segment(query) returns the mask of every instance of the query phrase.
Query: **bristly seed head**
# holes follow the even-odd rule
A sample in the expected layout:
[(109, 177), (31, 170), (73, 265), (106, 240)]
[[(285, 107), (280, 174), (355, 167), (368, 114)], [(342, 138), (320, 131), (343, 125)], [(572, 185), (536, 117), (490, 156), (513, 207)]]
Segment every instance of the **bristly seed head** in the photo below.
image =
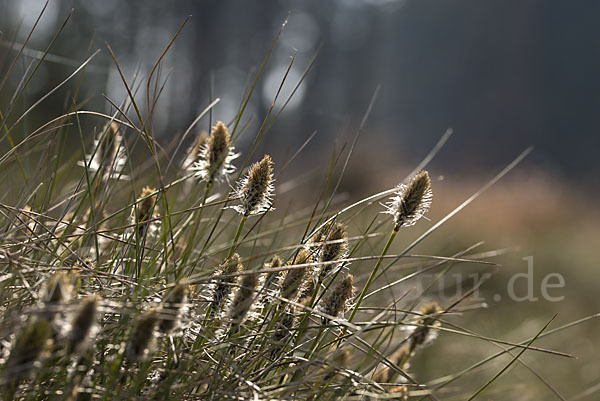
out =
[(43, 302), (47, 304), (54, 304), (66, 302), (70, 299), (71, 293), (71, 287), (69, 275), (63, 272), (58, 272), (46, 281), (42, 297)]
[[(318, 262), (330, 262), (336, 259), (345, 257), (348, 247), (348, 237), (345, 225), (341, 223), (329, 223), (324, 226), (315, 234), (311, 240), (311, 248), (316, 250)], [(322, 266), (320, 274), (321, 279), (333, 271), (336, 266), (337, 265), (328, 263)]]
[[(306, 275), (309, 268), (305, 267), (288, 270), (282, 283), (282, 288), (281, 295), (286, 298), (293, 299), (297, 293)], [(309, 251), (305, 249), (300, 249), (296, 256), (285, 265), (291, 266), (312, 263), (312, 257)]]
[(214, 276), (227, 276), (215, 279), (212, 285), (210, 297), (211, 299), (211, 314), (215, 314), (219, 310), (227, 296), (230, 294), (232, 286), (238, 278), (235, 274), (243, 270), (243, 266), (240, 262), (240, 257), (236, 252), (231, 257), (225, 260), (215, 272)]
[(68, 302), (71, 296), (71, 287), (70, 278), (68, 274), (59, 271), (46, 281), (44, 288), (41, 295), (41, 300), (45, 309), (41, 316), (51, 322), (58, 313), (61, 312), (62, 305)]
[(183, 164), (183, 169), (190, 170), (190, 172), (195, 172), (194, 165), (195, 163), (200, 161), (201, 151), (207, 140), (207, 135), (206, 131), (201, 131), (196, 137), (193, 142), (188, 149), (186, 158)]
[[(125, 164), (126, 160), (126, 154), (122, 144), (123, 139), (119, 131), (119, 124), (115, 121), (106, 124), (101, 131), (98, 132), (98, 136), (94, 141), (94, 152), (93, 157), (89, 156), (86, 157), (86, 163), (90, 171), (94, 172), (104, 170), (103, 178), (117, 178)], [(125, 179), (125, 176), (120, 177)]]
[(395, 195), (390, 200), (386, 207), (385, 213), (393, 215), (395, 225), (394, 230), (397, 231), (402, 227), (406, 227), (414, 225), (428, 210), (431, 204), (432, 195), (430, 178), (426, 171), (421, 171), (414, 176), (407, 185), (401, 184), (397, 189)]
[(136, 362), (142, 360), (148, 353), (154, 341), (157, 323), (159, 322), (159, 314), (156, 309), (150, 309), (142, 314), (135, 324), (128, 344), (126, 350), (126, 357), (129, 362)]
[(245, 216), (260, 214), (269, 210), (271, 206), (271, 199), (274, 191), (273, 182), (273, 163), (271, 157), (266, 154), (261, 161), (253, 164), (250, 168), (248, 173), (245, 178), (240, 181), (236, 189), (236, 196), (240, 198), (242, 203), (241, 205), (233, 206), (232, 208)]
[(240, 285), (231, 304), (229, 314), (234, 325), (240, 325), (244, 320), (254, 303), (256, 290), (259, 280), (259, 275), (255, 273), (250, 273), (243, 276), (240, 282)]
[(157, 199), (156, 189), (146, 186), (142, 190), (136, 202), (133, 215), (132, 216), (132, 224), (138, 224), (138, 233), (140, 237), (143, 237), (146, 232), (148, 227), (151, 223), (149, 221), (156, 217), (158, 213), (158, 208), (156, 203)]
[[(14, 346), (5, 364), (3, 373), (8, 393), (15, 393), (20, 381), (28, 377), (31, 373), (35, 364), (42, 356), (48, 348), (52, 335), (52, 331), (50, 323), (44, 319), (39, 319), (25, 327), (18, 336)], [(5, 399), (13, 399), (10, 396)]]
[(70, 354), (81, 348), (89, 337), (96, 322), (96, 318), (98, 309), (98, 296), (92, 295), (83, 300), (71, 323), (71, 329), (68, 338), (67, 352)]
[(410, 347), (411, 352), (415, 350), (416, 348), (433, 340), (437, 333), (433, 328), (440, 326), (439, 320), (440, 314), (444, 311), (437, 303), (433, 302), (425, 305), (419, 309), (419, 313), (423, 316), (418, 320), (419, 326), (415, 328), (411, 336)]
[(336, 317), (347, 310), (348, 302), (354, 295), (353, 279), (354, 279), (353, 275), (349, 274), (342, 280), (338, 284), (324, 301), (321, 307), (322, 311), (327, 314)]
[[(275, 271), (277, 272), (268, 273), (265, 279), (266, 289), (277, 289), (281, 287), (281, 283), (283, 279), (285, 271)], [(280, 257), (276, 255), (272, 258), (270, 263), (266, 264), (266, 268), (276, 269), (281, 267), (282, 263)]]
[(239, 155), (234, 153), (230, 142), (231, 138), (226, 126), (220, 120), (213, 128), (209, 138), (200, 146), (198, 154), (198, 159), (193, 165), (192, 170), (196, 172), (195, 176), (201, 179), (206, 179), (209, 183), (216, 179), (227, 178), (228, 175), (233, 173), (237, 169), (230, 163)]
[(169, 333), (176, 327), (181, 315), (187, 301), (188, 287), (186, 284), (177, 284), (164, 298), (160, 312), (161, 316), (161, 320), (159, 324), (159, 330), (163, 333)]

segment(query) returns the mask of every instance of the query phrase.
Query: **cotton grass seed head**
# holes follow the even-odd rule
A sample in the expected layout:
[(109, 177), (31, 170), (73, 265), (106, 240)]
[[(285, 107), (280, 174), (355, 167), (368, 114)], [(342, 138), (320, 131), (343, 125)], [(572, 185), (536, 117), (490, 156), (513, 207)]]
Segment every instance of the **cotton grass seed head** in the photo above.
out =
[(260, 214), (265, 212), (270, 209), (272, 203), (272, 199), (274, 189), (273, 182), (273, 163), (270, 156), (266, 155), (261, 161), (253, 164), (250, 168), (246, 176), (239, 182), (235, 192), (237, 197), (239, 197), (242, 203), (241, 205), (233, 206), (234, 209), (245, 216)]
[(199, 147), (197, 160), (193, 165), (192, 170), (196, 172), (195, 176), (201, 179), (211, 182), (216, 179), (223, 179), (236, 170), (234, 166), (230, 163), (240, 155), (233, 153), (233, 147), (230, 142), (231, 138), (227, 128), (220, 120), (213, 128), (211, 133), (207, 140)]
[(390, 199), (389, 203), (385, 205), (386, 209), (385, 213), (390, 214), (394, 217), (395, 231), (397, 231), (402, 227), (406, 227), (414, 225), (428, 210), (431, 204), (432, 195), (431, 186), (429, 175), (426, 171), (421, 171), (411, 178), (409, 184), (401, 184), (397, 189), (394, 196)]

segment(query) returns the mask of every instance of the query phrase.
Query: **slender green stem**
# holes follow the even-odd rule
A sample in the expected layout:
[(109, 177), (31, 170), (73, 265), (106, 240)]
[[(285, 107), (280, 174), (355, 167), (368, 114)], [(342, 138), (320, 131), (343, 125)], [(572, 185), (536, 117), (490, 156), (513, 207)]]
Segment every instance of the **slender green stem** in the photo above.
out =
[[(194, 211), (196, 221), (192, 229), (192, 233), (187, 242), (186, 248), (183, 254), (182, 259), (181, 266), (185, 266), (195, 244), (195, 239), (200, 225), (205, 204), (208, 198), (213, 186), (214, 181), (212, 180), (206, 184), (205, 190), (200, 206), (201, 206), (198, 210)], [(193, 274), (193, 268), (192, 271), (188, 274)]]
[(363, 288), (356, 303), (348, 320), (351, 323), (356, 314), (370, 286), (374, 280), (379, 268), (393, 241), (398, 232), (397, 230), (393, 230), (373, 270), (372, 270), (367, 282)]
[(233, 239), (232, 245), (229, 251), (227, 258), (230, 258), (234, 253), (239, 245), (238, 242), (242, 231), (248, 216), (244, 215), (240, 221), (234, 240)]

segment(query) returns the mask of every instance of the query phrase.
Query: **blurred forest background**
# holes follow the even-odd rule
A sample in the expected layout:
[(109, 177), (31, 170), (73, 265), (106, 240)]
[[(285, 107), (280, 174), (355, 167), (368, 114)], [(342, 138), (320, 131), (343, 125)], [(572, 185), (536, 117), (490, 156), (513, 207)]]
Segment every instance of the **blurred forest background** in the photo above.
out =
[[(503, 266), (482, 291), (490, 299), (487, 311), (466, 314), (464, 324), (482, 334), (518, 341), (531, 334), (557, 311), (559, 325), (598, 311), (600, 214), (597, 201), (600, 190), (600, 112), (600, 2), (547, 0), (514, 1), (352, 0), (324, 1), (320, 0), (256, 2), (242, 1), (52, 0), (30, 42), (27, 61), (46, 47), (72, 7), (75, 13), (26, 92), (32, 103), (69, 75), (91, 51), (103, 49), (86, 70), (78, 99), (86, 99), (85, 109), (113, 112), (103, 94), (119, 104), (127, 95), (104, 43), (110, 43), (127, 77), (147, 74), (187, 15), (193, 15), (165, 59), (162, 77), (170, 74), (154, 117), (154, 130), (164, 142), (181, 133), (215, 97), (221, 98), (211, 120), (232, 121), (251, 75), (259, 67), (289, 11), (289, 21), (251, 101), (246, 115), (254, 117), (237, 147), (246, 151), (270, 105), (292, 56), (296, 56), (281, 98), (287, 98), (320, 47), (315, 63), (259, 151), (292, 155), (316, 129), (317, 135), (290, 170), (290, 177), (310, 171), (304, 185), (313, 188), (320, 180), (313, 168), (325, 169), (334, 145), (350, 143), (377, 85), (382, 87), (341, 187), (354, 199), (395, 185), (424, 157), (448, 127), (456, 132), (430, 166), (434, 188), (434, 200), (430, 220), (437, 221), (474, 192), (525, 148), (533, 144), (534, 152), (507, 178), (441, 229), (427, 245), (428, 253), (449, 254), (483, 239), (486, 249), (520, 247), (502, 259)], [(600, 382), (600, 345), (594, 341), (600, 325), (591, 322), (570, 332), (569, 341), (564, 336), (542, 340), (539, 345), (579, 355), (567, 372), (556, 373), (549, 356), (532, 354), (523, 356), (570, 397), (597, 399), (582, 392)], [(522, 257), (534, 255), (536, 289), (546, 273), (558, 272), (565, 277), (566, 287), (554, 293), (565, 297), (564, 302), (493, 303), (491, 295), (504, 292), (509, 276), (527, 269)], [(36, 0), (0, 0), (0, 65), (4, 69), (16, 53), (11, 48), (23, 42), (45, 2)], [(445, 359), (464, 366), (495, 349), (488, 344), (474, 343), (472, 347), (447, 347), (455, 338), (445, 334), (433, 347), (444, 348)], [(23, 132), (65, 112), (73, 86), (57, 92), (24, 123)], [(436, 363), (425, 354), (413, 364), (430, 379), (444, 373), (448, 362)], [(548, 399), (547, 388), (532, 386), (533, 399)], [(509, 386), (512, 374), (529, 381), (526, 371), (515, 371), (500, 381)], [(208, 118), (199, 124), (209, 130)]]

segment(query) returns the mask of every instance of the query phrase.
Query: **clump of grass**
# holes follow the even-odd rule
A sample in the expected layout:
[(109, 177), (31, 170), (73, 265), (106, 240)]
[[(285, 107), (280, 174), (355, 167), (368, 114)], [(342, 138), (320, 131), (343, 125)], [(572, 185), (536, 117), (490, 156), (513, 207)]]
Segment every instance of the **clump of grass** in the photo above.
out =
[[(395, 296), (398, 282), (416, 277), (428, 263), (486, 263), (476, 259), (418, 255), (424, 262), (406, 269), (390, 270), (411, 255), (407, 253), (446, 220), (440, 221), (398, 255), (388, 255), (399, 231), (418, 223), (431, 205), (431, 182), (427, 171), (418, 172), (402, 185), (336, 209), (335, 192), (328, 187), (340, 167), (334, 162), (328, 173), (322, 173), (323, 187), (312, 211), (292, 206), (275, 211), (274, 183), (291, 160), (275, 174), (273, 159), (267, 155), (248, 167), (258, 146), (275, 123), (280, 112), (269, 111), (242, 163), (235, 188), (227, 186), (234, 171), (234, 145), (246, 124), (245, 107), (262, 72), (262, 67), (229, 130), (219, 121), (208, 136), (198, 135), (184, 157), (177, 151), (185, 142), (185, 135), (173, 146), (156, 143), (152, 120), (161, 86), (159, 62), (146, 81), (148, 108), (139, 107), (134, 93), (140, 82), (122, 81), (130, 95), (114, 115), (72, 109), (33, 132), (20, 123), (28, 115), (14, 116), (14, 96), (0, 116), (4, 138), (23, 137), (0, 157), (0, 168), (23, 175), (22, 186), (11, 189), (1, 203), (0, 229), (7, 234), (0, 239), (0, 312), (4, 326), (0, 331), (2, 383), (7, 398), (124, 399), (305, 399), (309, 400), (387, 398), (429, 395), (436, 387), (407, 373), (408, 363), (440, 327), (443, 310), (435, 303), (426, 304), (413, 320), (407, 317), (409, 302)], [(86, 154), (65, 155), (64, 142), (76, 133)], [(22, 158), (41, 155), (40, 169), (25, 169)], [(382, 220), (376, 201), (394, 193), (384, 212), (393, 216)], [(56, 136), (56, 142), (36, 142), (42, 133)], [(385, 233), (391, 233), (381, 252), (374, 251)], [(311, 194), (293, 191), (296, 203)], [(53, 329), (60, 320), (68, 323), (64, 331)], [(82, 158), (83, 171), (71, 168)], [(108, 47), (119, 72), (118, 56)], [(407, 336), (398, 336), (398, 327), (406, 329)], [(56, 274), (47, 280), (50, 271), (71, 271)], [(382, 284), (383, 273), (390, 284)], [(56, 319), (60, 313), (70, 319)]]

